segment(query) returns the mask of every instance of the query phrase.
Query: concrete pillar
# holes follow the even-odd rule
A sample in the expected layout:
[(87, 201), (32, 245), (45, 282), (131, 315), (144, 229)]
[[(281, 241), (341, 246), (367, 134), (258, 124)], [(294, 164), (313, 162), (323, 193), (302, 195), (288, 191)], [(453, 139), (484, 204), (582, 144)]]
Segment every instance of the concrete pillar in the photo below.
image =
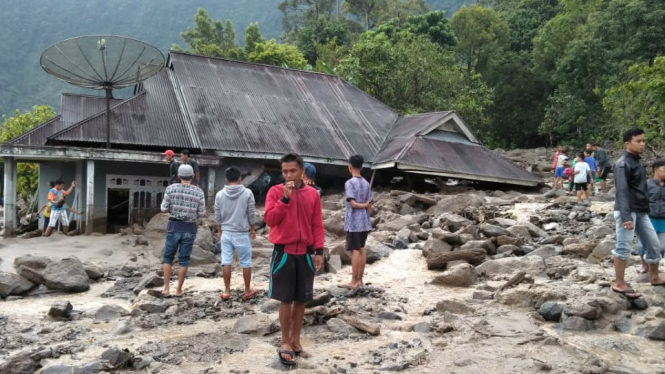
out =
[[(77, 186), (74, 190), (74, 201), (71, 203), (75, 210), (83, 212), (86, 211), (82, 205), (82, 193), (84, 184), (83, 181), (83, 161), (79, 160), (80, 161), (76, 161), (76, 170), (75, 181), (77, 182)], [(73, 216), (71, 212), (69, 216), (71, 223), (72, 217), (76, 217), (77, 225), (77, 229), (81, 230), (83, 218), (82, 216)]]
[(16, 160), (12, 157), (3, 157), (4, 167), (4, 192), (3, 196), (4, 202), (4, 214), (3, 218), (4, 236), (5, 238), (11, 237), (15, 234), (17, 225), (16, 205), (17, 199), (17, 192), (16, 188), (17, 178)]
[(216, 193), (215, 188), (216, 173), (216, 169), (214, 167), (210, 167), (208, 168), (207, 187), (207, 203), (208, 207), (213, 207), (214, 205), (214, 201)]
[(94, 208), (95, 204), (94, 199), (94, 185), (95, 169), (95, 165), (93, 160), (87, 160), (86, 181), (86, 195), (85, 218), (85, 234), (88, 235), (93, 232), (94, 222)]

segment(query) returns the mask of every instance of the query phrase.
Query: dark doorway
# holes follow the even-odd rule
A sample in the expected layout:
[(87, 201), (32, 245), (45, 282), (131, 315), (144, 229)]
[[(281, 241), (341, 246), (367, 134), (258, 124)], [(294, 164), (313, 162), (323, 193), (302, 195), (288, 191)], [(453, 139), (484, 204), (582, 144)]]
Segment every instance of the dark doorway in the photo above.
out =
[(129, 190), (125, 189), (108, 189), (107, 196), (107, 233), (119, 233), (121, 229), (125, 228), (129, 226)]

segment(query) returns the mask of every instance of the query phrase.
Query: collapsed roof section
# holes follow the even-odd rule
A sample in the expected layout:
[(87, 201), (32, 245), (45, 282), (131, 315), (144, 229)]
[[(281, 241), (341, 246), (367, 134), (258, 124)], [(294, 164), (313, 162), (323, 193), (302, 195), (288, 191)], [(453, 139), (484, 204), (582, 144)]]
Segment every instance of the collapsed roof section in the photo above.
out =
[[(167, 68), (137, 86), (132, 98), (112, 103), (111, 142), (117, 148), (186, 148), (224, 157), (240, 157), (260, 159), (278, 159), (284, 152), (295, 151), (312, 162), (344, 164), (350, 155), (361, 153), (373, 169), (397, 168), (409, 172), (456, 178), (524, 185), (538, 185), (540, 179), (482, 146), (455, 112), (442, 112), (400, 116), (397, 112), (336, 76), (176, 52), (170, 52)], [(106, 117), (104, 98), (63, 94), (62, 114), (11, 141), (15, 145), (91, 145), (106, 143), (105, 125)]]

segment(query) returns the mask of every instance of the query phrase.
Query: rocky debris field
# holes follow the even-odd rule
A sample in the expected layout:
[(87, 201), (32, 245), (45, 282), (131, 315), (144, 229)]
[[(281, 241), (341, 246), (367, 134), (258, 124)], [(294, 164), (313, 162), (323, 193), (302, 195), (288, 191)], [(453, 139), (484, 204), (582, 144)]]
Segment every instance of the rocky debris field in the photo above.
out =
[[(665, 373), (665, 287), (651, 287), (645, 275), (638, 275), (639, 257), (631, 258), (626, 279), (645, 296), (631, 302), (609, 289), (614, 273), (610, 256), (615, 240), (611, 193), (595, 196), (591, 205), (578, 205), (573, 199), (555, 192), (483, 191), (452, 185), (435, 194), (420, 194), (404, 191), (376, 191), (364, 289), (346, 290), (335, 286), (350, 279), (350, 257), (344, 249), (343, 195), (326, 196), (323, 202), (327, 252), (325, 270), (315, 278), (315, 299), (307, 306), (302, 344), (311, 356), (298, 358), (297, 373), (368, 373), (401, 372), (415, 373), (470, 372), (507, 373)], [(163, 282), (160, 263), (166, 217), (157, 214), (145, 227), (136, 225), (117, 235), (86, 237), (55, 236), (58, 250), (30, 252), (31, 243), (45, 238), (4, 240), (1, 245), (0, 276), (0, 373), (100, 373), (123, 372), (172, 373), (266, 373), (285, 371), (275, 354), (279, 344), (278, 303), (267, 298), (269, 263), (272, 250), (267, 238), (269, 228), (260, 220), (253, 255), (254, 283), (259, 292), (255, 300), (242, 301), (240, 268), (234, 267), (232, 300), (225, 302), (218, 298), (223, 286), (212, 217), (201, 219), (184, 298), (160, 298)], [(27, 252), (7, 258), (21, 248)], [(84, 252), (87, 244), (94, 252)]]

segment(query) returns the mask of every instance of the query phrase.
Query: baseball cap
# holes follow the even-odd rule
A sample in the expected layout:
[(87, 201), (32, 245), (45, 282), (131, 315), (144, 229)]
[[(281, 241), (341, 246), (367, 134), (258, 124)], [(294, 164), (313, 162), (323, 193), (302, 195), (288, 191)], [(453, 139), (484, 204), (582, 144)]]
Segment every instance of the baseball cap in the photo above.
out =
[(170, 150), (167, 150), (160, 155), (164, 156), (168, 155), (173, 156), (175, 155), (174, 151)]
[(181, 165), (178, 169), (178, 175), (181, 177), (187, 178), (188, 177), (192, 177), (194, 174), (193, 168), (189, 165), (187, 164), (183, 164), (185, 165)]
[(314, 180), (316, 175), (316, 169), (314, 165), (310, 163), (304, 163), (305, 173), (305, 174), (309, 179)]

